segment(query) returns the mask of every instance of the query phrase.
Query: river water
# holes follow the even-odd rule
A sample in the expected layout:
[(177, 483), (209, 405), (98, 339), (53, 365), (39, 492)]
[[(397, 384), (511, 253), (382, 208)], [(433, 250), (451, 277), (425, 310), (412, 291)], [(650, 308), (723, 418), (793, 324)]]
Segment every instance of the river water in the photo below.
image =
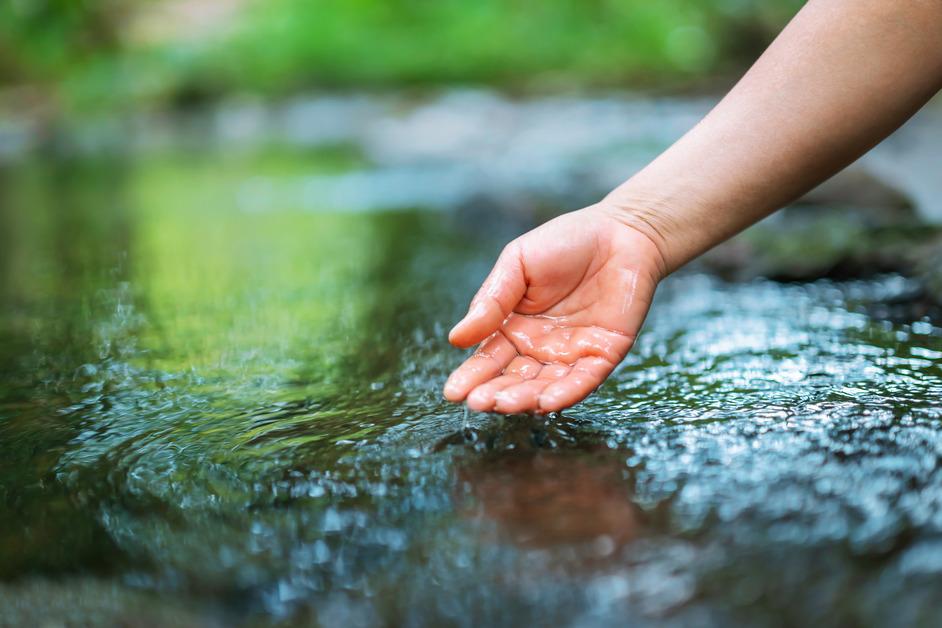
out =
[(439, 388), (464, 355), (444, 340), (502, 243), (527, 225), (466, 212), (400, 211), (376, 212), (246, 204), (238, 182), (262, 173), (342, 168), (335, 157), (189, 157), (10, 167), (0, 180), (0, 626), (63, 621), (160, 625), (731, 625), (938, 625), (942, 584), (942, 409), (942, 334), (927, 320), (886, 322), (867, 313), (912, 289), (896, 275), (846, 283), (728, 283), (691, 271), (665, 281), (637, 347), (614, 376), (589, 401), (548, 419), (471, 414), (442, 400)]

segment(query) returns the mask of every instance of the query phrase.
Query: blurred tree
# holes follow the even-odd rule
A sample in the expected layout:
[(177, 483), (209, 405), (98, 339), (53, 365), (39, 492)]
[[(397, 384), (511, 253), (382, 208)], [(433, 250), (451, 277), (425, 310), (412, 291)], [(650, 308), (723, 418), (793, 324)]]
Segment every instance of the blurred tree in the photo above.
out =
[(0, 5), (0, 84), (43, 86), (68, 104), (97, 107), (114, 103), (189, 102), (235, 91), (274, 95), (314, 86), (358, 87), (472, 83), (523, 89), (538, 87), (667, 85), (694, 81), (739, 68), (756, 55), (801, 4), (800, 0), (721, 0), (711, 3), (688, 0), (475, 0), (162, 0), (8, 0)]
[(129, 0), (11, 0), (0, 4), (0, 83), (60, 80), (77, 66), (100, 54), (119, 54), (121, 47), (119, 26), (129, 4)]

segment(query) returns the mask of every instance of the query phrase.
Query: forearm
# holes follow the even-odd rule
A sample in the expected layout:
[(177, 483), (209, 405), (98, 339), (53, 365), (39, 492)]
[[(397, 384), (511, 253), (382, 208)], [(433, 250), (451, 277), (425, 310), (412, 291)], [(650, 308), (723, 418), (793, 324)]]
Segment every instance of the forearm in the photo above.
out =
[(667, 273), (791, 201), (852, 162), (904, 122), (942, 87), (942, 0), (811, 0), (728, 95), (694, 128), (656, 160), (609, 195), (607, 204), (624, 220), (649, 235), (661, 251)]

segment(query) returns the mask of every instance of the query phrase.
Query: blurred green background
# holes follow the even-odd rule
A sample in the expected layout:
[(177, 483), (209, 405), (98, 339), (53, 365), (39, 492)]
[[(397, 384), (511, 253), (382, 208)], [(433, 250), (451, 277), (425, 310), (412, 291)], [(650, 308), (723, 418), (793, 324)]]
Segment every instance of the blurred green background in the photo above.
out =
[(690, 87), (737, 72), (756, 56), (801, 4), (798, 0), (724, 0), (706, 3), (695, 0), (337, 0), (7, 0), (0, 4), (0, 84), (8, 102), (53, 105), (57, 111), (160, 105), (185, 105), (235, 93), (275, 97), (310, 88), (385, 88), (397, 86), (486, 85), (520, 91), (605, 87)]

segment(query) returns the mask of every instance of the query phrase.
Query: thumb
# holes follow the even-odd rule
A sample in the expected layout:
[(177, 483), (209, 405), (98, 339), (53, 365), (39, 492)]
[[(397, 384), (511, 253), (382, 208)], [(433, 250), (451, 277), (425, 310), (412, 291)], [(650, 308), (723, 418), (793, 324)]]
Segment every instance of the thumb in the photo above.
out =
[(494, 267), (472, 301), (468, 313), (450, 332), (448, 341), (460, 348), (467, 348), (480, 342), (496, 331), (507, 317), (511, 314), (526, 292), (527, 286), (523, 263), (519, 248), (513, 241), (503, 250)]

